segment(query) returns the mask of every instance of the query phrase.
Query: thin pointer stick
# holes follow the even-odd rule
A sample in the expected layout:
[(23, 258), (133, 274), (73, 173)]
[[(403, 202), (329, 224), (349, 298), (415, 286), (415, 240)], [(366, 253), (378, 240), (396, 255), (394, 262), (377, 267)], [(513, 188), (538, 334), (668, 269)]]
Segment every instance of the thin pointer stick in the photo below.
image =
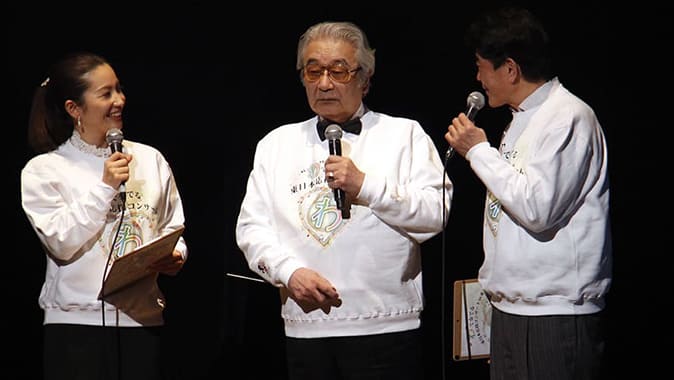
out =
[(226, 273), (227, 276), (244, 279), (258, 282), (262, 282), (264, 283), (265, 281), (261, 279), (251, 277), (240, 275), (235, 274), (231, 273)]

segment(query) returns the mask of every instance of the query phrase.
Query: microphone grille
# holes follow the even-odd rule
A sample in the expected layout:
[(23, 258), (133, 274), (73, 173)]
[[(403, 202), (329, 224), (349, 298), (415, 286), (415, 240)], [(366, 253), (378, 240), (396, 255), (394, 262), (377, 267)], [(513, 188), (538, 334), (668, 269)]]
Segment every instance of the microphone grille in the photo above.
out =
[(342, 129), (339, 125), (335, 124), (331, 124), (326, 127), (325, 134), (326, 139), (330, 140), (341, 139), (343, 133)]
[(121, 130), (117, 128), (112, 128), (106, 131), (106, 141), (108, 144), (117, 143), (121, 143), (123, 139), (123, 134)]
[(476, 110), (480, 110), (485, 104), (485, 100), (484, 96), (481, 92), (477, 91), (475, 91), (470, 93), (467, 99), (467, 105), (472, 108)]

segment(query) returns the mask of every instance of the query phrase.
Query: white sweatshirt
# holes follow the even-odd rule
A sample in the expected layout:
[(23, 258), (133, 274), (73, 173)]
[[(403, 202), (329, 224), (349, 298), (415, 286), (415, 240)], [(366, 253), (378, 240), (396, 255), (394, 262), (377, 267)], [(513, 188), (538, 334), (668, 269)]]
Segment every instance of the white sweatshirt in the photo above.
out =
[[(44, 324), (60, 323), (115, 326), (151, 326), (163, 324), (162, 312), (165, 304), (164, 298), (156, 283), (156, 274), (110, 298), (117, 307), (106, 302), (106, 313), (104, 318), (98, 296), (110, 251), (121, 214), (121, 200), (117, 190), (102, 182), (103, 165), (110, 151), (86, 144), (75, 131), (73, 136), (55, 150), (32, 158), (24, 167), (21, 174), (22, 206), (28, 218), (44, 247), (47, 260), (45, 280), (39, 298), (40, 307), (44, 310)], [(142, 244), (174, 230), (184, 224), (182, 204), (170, 167), (160, 152), (147, 145), (124, 140), (124, 152), (134, 156), (130, 164), (130, 177), (126, 184), (126, 210), (113, 255), (113, 259), (130, 251)], [(181, 236), (176, 248), (187, 258), (187, 248)]]
[(488, 190), (485, 212), (484, 241), (485, 258), (479, 272), (479, 281), (491, 298), (493, 306), (505, 312), (521, 315), (563, 315), (592, 313), (603, 309), (611, 281), (612, 269), (611, 237), (609, 215), (609, 188), (606, 141), (598, 120), (590, 107), (567, 90), (555, 78), (538, 89), (521, 104), (522, 111), (513, 113), (513, 120), (502, 138), (500, 151), (484, 143), (474, 147), (466, 154), (471, 166)]
[(334, 201), (333, 192), (324, 180), (324, 163), (329, 154), (328, 142), (320, 140), (316, 130), (317, 117), (302, 122), (280, 126), (265, 136), (257, 145), (252, 169), (236, 226), (237, 243), (244, 253), (251, 269), (275, 286), (284, 287), (295, 270), (303, 266), (317, 271), (335, 286), (344, 303), (327, 314), (318, 309), (305, 314), (292, 299), (283, 299), (281, 315), (284, 320), (286, 335), (292, 337), (320, 337), (362, 335), (410, 330), (419, 327), (423, 301), (420, 244), (443, 230), (443, 208), (448, 214), (453, 185), (444, 174), (443, 166), (433, 142), (416, 121), (369, 111), (362, 118), (363, 129), (359, 136), (345, 132), (341, 140), (342, 155), (350, 157), (358, 168), (366, 174), (358, 199), (351, 207), (351, 219), (342, 219)]

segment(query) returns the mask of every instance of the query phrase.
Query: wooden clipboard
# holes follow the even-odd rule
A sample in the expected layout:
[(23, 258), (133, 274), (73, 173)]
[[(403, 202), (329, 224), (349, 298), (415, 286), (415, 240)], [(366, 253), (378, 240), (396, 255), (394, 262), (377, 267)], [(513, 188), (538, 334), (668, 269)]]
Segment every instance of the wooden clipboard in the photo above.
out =
[(185, 227), (181, 225), (179, 228), (168, 234), (154, 240), (134, 250), (115, 260), (111, 267), (100, 292), (98, 298), (102, 299), (147, 276), (157, 273), (147, 269), (149, 265), (163, 257), (171, 255)]
[(486, 295), (482, 289), (477, 279), (468, 279), (454, 281), (454, 297), (453, 314), (454, 318), (453, 339), (453, 357), (454, 361), (489, 358), (490, 354), (491, 305)]

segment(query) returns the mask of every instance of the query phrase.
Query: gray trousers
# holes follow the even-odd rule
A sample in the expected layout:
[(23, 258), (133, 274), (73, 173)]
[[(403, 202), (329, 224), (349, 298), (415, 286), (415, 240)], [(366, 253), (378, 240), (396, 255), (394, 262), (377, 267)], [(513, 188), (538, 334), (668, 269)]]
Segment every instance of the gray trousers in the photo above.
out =
[(603, 325), (604, 312), (586, 315), (524, 316), (509, 314), (492, 307), (490, 350), (490, 380), (599, 380), (602, 374), (602, 361), (605, 349)]

